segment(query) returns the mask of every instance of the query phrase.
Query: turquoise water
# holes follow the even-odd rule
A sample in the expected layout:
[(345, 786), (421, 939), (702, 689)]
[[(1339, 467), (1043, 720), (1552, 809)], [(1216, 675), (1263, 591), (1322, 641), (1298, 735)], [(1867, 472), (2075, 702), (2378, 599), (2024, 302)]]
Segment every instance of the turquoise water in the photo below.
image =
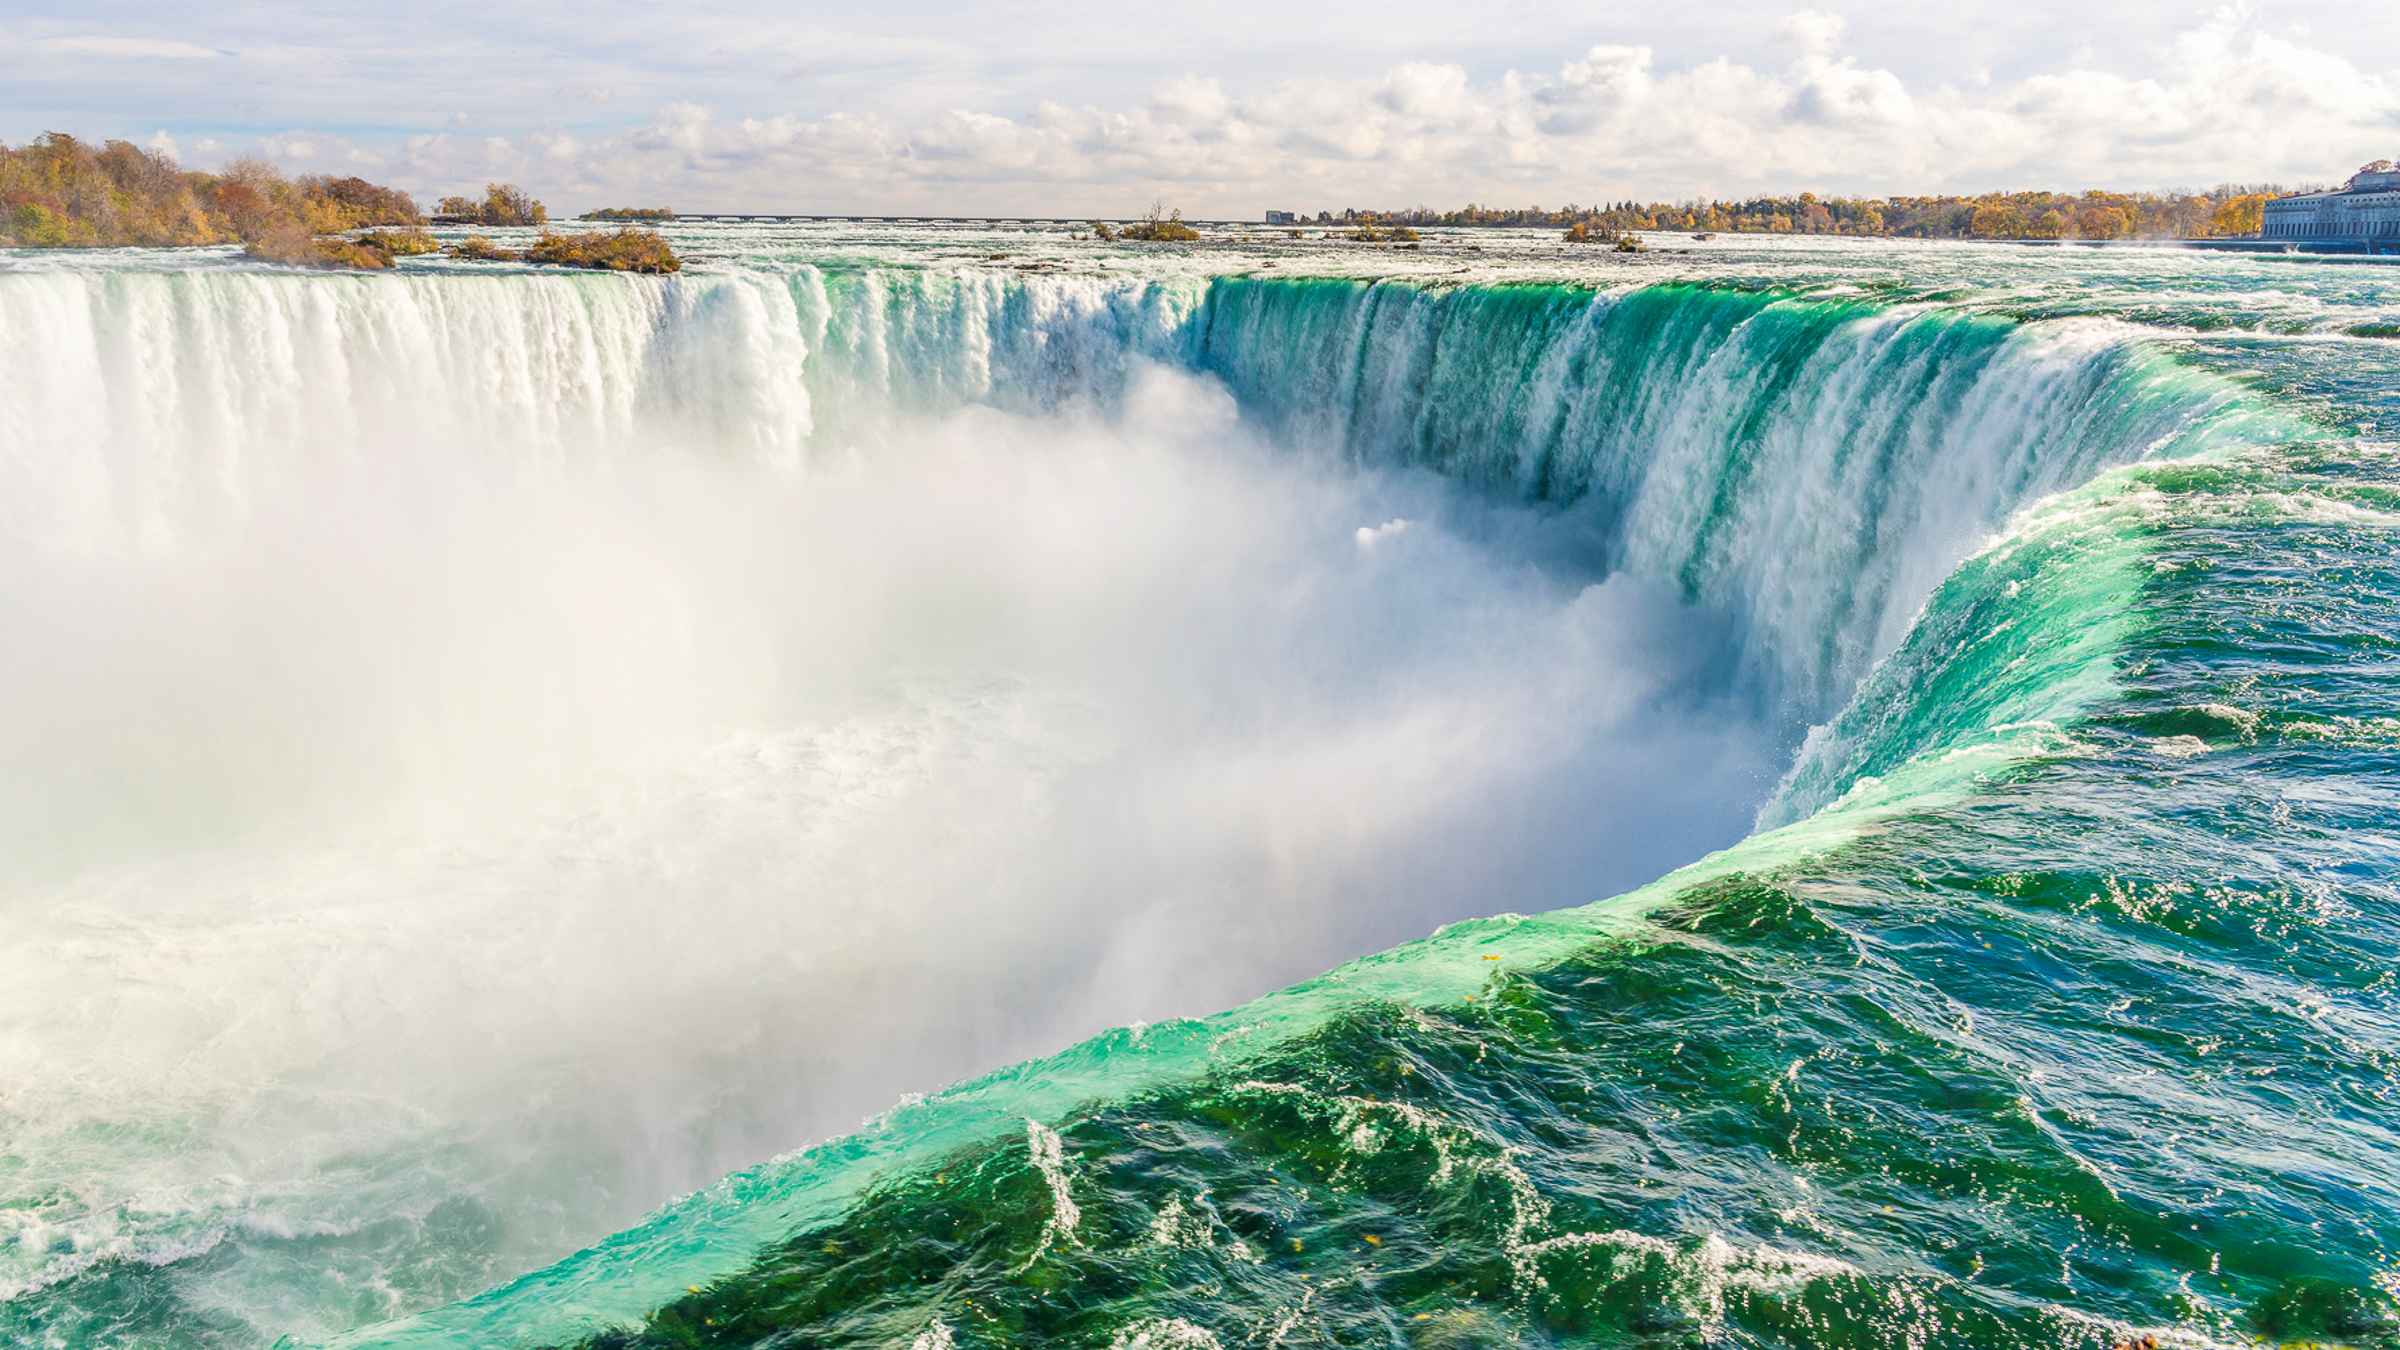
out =
[[(489, 1259), (506, 1204), (416, 1205), (407, 1222), (142, 1249), (20, 1278), (0, 1330), (29, 1343), (248, 1344), (291, 1326), (344, 1345), (1358, 1345), (2107, 1346), (2145, 1332), (2167, 1344), (2400, 1343), (2399, 719), (2400, 473), (2383, 428), (2400, 410), (2400, 348), (2375, 335), (2400, 298), (2382, 268), (2148, 253), (1737, 244), (1619, 264), (1439, 238), (1419, 255), (1229, 249), (1094, 263), (1058, 240), (694, 232), (715, 268), (673, 284), (416, 276), (419, 309), (387, 312), (381, 282), (129, 269), (0, 277), (123, 326), (164, 285), (160, 314), (206, 309), (213, 287), (346, 288), (324, 331), (337, 346), (457, 308), (570, 304), (587, 317), (526, 349), (577, 373), (500, 386), (462, 425), (545, 390), (568, 443), (669, 415), (767, 463), (801, 464), (909, 421), (983, 406), (1038, 421), (1121, 407), (1154, 365), (1219, 387), (1274, 453), (1508, 509), (1471, 539), (1569, 587), (1638, 578), (1716, 623), (1711, 716), (1753, 718), (1780, 756), (1748, 837), (1630, 893), (1560, 910), (1507, 893), (1461, 897), (1458, 924), (1217, 1015), (1125, 1028), (892, 1107), (859, 1130), (736, 1173), (535, 1269)], [(253, 1310), (262, 1287), (313, 1287), (315, 1261), (402, 1291), (276, 1325)], [(17, 1147), (5, 1203), (37, 1211), (51, 1156)]]

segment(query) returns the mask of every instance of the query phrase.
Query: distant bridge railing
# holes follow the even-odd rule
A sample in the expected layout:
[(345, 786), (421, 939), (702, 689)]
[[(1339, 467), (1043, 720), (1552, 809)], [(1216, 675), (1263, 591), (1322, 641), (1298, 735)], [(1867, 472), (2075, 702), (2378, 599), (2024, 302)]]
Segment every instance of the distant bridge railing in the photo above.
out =
[[(1069, 216), (1040, 217), (1018, 216), (965, 216), (744, 213), (680, 213), (664, 224), (699, 223), (847, 223), (913, 225), (1059, 225), (1068, 226), (1092, 224), (1131, 225), (1142, 223), (1141, 217)], [(1191, 225), (1269, 227), (1260, 221), (1244, 219), (1192, 219), (1184, 221)]]

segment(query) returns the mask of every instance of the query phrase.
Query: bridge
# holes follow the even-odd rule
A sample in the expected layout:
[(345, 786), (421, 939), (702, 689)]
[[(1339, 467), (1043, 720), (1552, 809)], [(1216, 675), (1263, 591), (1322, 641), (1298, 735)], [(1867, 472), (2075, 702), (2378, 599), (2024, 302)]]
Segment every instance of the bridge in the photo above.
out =
[[(650, 223), (663, 224), (708, 223), (829, 223), (946, 226), (975, 225), (1080, 226), (1092, 224), (1131, 225), (1143, 223), (1144, 217), (1069, 216), (1065, 217), (796, 214), (765, 213), (679, 213), (670, 220)], [(1191, 225), (1267, 228), (1256, 220), (1207, 219), (1189, 218), (1184, 223)]]

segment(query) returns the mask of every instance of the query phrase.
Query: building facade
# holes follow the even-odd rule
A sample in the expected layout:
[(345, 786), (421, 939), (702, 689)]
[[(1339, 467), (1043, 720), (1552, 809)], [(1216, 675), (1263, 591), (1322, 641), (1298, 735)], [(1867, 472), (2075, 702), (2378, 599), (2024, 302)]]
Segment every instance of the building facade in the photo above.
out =
[(2339, 190), (2275, 198), (2264, 203), (2261, 238), (2274, 240), (2378, 243), (2400, 245), (2400, 169), (2383, 160), (2358, 172)]

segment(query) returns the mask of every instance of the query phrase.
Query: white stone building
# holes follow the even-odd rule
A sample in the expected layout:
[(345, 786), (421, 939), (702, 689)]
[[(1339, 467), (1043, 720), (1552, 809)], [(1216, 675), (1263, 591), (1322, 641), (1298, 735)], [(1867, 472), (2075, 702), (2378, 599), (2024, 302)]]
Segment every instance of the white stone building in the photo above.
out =
[(2400, 169), (2383, 160), (2357, 172), (2340, 190), (2301, 194), (2268, 200), (2264, 205), (2261, 238), (2275, 240), (2378, 243), (2400, 246)]

